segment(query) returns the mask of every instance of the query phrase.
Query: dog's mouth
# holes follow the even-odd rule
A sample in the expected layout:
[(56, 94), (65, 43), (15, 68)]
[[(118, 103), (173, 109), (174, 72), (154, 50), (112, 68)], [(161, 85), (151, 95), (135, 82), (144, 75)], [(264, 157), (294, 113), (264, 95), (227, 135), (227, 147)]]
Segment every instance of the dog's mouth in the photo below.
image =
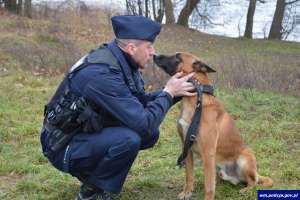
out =
[(176, 59), (176, 55), (174, 56), (158, 55), (154, 55), (153, 58), (154, 62), (158, 67), (162, 69), (168, 74), (171, 76), (172, 76), (176, 73), (178, 64), (181, 62), (177, 57)]

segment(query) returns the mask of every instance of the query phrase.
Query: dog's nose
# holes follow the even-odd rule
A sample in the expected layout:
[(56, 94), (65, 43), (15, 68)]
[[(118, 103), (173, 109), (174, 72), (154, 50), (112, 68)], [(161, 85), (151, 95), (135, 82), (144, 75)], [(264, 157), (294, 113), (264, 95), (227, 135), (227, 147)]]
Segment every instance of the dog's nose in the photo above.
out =
[(154, 60), (159, 60), (161, 56), (162, 55), (156, 54), (153, 55), (153, 60), (156, 61)]

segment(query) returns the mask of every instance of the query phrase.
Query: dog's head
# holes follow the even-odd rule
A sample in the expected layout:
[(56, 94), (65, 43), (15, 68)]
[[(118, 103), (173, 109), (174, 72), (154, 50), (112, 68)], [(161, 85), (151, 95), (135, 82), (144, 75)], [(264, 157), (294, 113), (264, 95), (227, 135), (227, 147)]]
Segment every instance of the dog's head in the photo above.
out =
[(207, 65), (207, 64), (203, 63), (200, 59), (193, 55), (189, 53), (181, 52), (182, 53), (177, 53), (174, 55), (166, 56), (168, 55), (155, 55), (154, 58), (154, 62), (168, 74), (172, 76), (173, 75), (178, 72), (190, 73), (193, 72), (200, 73), (204, 74), (212, 72), (217, 72), (212, 68)]

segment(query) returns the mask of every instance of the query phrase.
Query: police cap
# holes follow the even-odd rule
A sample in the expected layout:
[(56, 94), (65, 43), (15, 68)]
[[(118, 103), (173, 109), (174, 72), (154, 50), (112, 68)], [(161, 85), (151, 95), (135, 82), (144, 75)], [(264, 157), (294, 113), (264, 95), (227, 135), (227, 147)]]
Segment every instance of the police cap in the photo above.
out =
[(160, 24), (149, 19), (143, 16), (123, 15), (119, 16), (115, 16), (111, 18), (112, 22), (113, 29), (116, 37), (120, 39), (133, 39), (144, 40), (152, 42), (154, 42), (154, 41), (156, 37), (159, 33), (161, 29), (161, 25)]

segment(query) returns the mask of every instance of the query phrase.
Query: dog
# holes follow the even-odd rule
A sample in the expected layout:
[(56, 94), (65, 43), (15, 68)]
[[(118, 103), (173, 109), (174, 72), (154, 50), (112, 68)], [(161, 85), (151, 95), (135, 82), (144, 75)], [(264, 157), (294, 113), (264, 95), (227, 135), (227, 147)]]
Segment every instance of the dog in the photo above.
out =
[[(178, 199), (183, 200), (187, 200), (191, 198), (194, 185), (193, 166), (193, 153), (199, 155), (203, 162), (204, 176), (205, 200), (213, 200), (215, 197), (215, 191), (217, 167), (219, 168), (218, 174), (222, 179), (230, 182), (235, 185), (243, 181), (247, 186), (240, 191), (243, 192), (258, 184), (265, 186), (272, 186), (274, 181), (270, 178), (261, 176), (257, 173), (257, 168), (256, 159), (253, 152), (242, 140), (239, 130), (234, 124), (235, 117), (227, 113), (219, 100), (214, 96), (203, 93), (202, 102), (202, 114), (200, 122), (200, 128), (193, 144), (185, 160), (186, 178), (186, 182), (182, 192), (178, 195)], [(208, 77), (208, 73), (216, 71), (212, 68), (203, 62), (197, 57), (189, 53), (182, 52), (174, 55), (154, 55), (154, 62), (162, 69), (171, 76), (178, 72), (188, 73), (195, 72), (195, 75), (191, 78), (202, 84), (210, 85), (210, 81)], [(181, 111), (178, 123), (178, 132), (183, 143), (196, 108), (197, 96), (191, 97), (183, 97)]]

